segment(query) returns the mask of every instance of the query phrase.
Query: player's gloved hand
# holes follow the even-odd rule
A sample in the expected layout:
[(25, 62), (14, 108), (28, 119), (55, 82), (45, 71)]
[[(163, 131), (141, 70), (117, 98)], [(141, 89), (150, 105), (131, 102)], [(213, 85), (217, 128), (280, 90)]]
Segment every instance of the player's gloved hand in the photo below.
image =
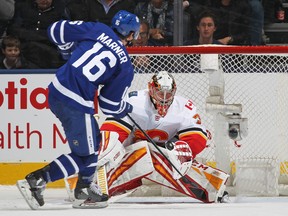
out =
[(75, 44), (74, 42), (70, 42), (65, 44), (60, 45), (56, 45), (58, 46), (58, 49), (63, 59), (64, 60), (68, 60), (70, 57), (72, 53), (75, 48)]
[[(185, 175), (189, 170), (191, 168), (193, 157), (192, 151), (190, 147), (185, 141), (179, 141), (181, 140), (175, 142), (171, 142), (169, 141), (165, 143), (165, 147), (169, 150), (168, 155), (169, 160), (171, 161), (178, 170), (178, 172), (175, 171), (173, 167), (173, 177), (174, 179), (178, 179)], [(181, 176), (179, 173), (180, 171), (181, 175), (182, 174)]]
[(174, 152), (175, 156), (176, 154), (178, 158), (181, 163), (187, 162), (188, 161), (192, 161), (193, 157), (192, 151), (189, 145), (184, 141), (179, 140), (174, 143), (169, 141), (165, 143), (165, 147), (169, 150)]
[(114, 118), (119, 119), (124, 118), (127, 114), (132, 112), (133, 108), (133, 107), (130, 103), (126, 102), (125, 103), (124, 108), (120, 113), (116, 114), (113, 115)]

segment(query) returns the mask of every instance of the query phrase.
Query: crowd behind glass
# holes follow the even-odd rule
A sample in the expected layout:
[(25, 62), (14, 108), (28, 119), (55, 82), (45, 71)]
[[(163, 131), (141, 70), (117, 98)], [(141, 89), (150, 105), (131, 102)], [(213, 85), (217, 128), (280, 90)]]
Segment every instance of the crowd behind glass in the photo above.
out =
[(181, 32), (183, 36), (183, 45), (215, 44), (230, 45), (246, 45), (251, 46), (268, 45), (269, 39), (265, 32), (265, 26), (274, 23), (281, 23), (285, 24), (288, 17), (288, 11), (286, 11), (286, 3), (288, 6), (288, 1), (284, 0), (163, 0), (0, 0), (0, 26), (1, 44), (0, 69), (29, 68), (57, 68), (64, 64), (66, 60), (60, 53), (57, 47), (49, 41), (46, 31), (48, 26), (57, 21), (63, 19), (71, 20), (98, 21), (110, 25), (110, 21), (117, 11), (124, 10), (135, 13), (141, 19), (141, 24), (140, 33), (138, 39), (134, 41), (133, 46), (171, 46), (175, 45), (174, 18), (180, 16), (175, 9), (175, 3), (179, 3), (183, 9), (181, 16), (183, 20), (183, 32)]

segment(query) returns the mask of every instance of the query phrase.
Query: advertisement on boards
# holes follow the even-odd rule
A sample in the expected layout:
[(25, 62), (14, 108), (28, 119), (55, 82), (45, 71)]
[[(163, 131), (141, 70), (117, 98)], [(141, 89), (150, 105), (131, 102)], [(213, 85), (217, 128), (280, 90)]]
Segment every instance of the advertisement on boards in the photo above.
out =
[(0, 162), (10, 163), (11, 162), (49, 162), (62, 154), (70, 152), (66, 138), (60, 122), (49, 109), (47, 98), (48, 91), (47, 87), (54, 77), (54, 74), (14, 74), (1, 74), (0, 85), (0, 114), (1, 118), (0, 129)]

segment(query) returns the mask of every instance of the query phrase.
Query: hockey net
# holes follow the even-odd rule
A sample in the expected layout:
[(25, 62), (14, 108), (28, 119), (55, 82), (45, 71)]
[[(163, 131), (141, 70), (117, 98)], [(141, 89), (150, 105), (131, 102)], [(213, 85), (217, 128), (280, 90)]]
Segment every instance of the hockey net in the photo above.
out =
[[(135, 68), (135, 77), (130, 90), (147, 88), (147, 83), (154, 72), (165, 70), (173, 74), (177, 85), (177, 94), (191, 99), (197, 107), (203, 123), (211, 133), (212, 137), (204, 151), (198, 155), (197, 159), (209, 165), (220, 168), (231, 175), (229, 185), (236, 194), (270, 196), (287, 195), (286, 184), (288, 184), (288, 114), (286, 110), (288, 106), (288, 65), (288, 47), (260, 47), (198, 46), (196, 47), (135, 47), (128, 50)], [(248, 129), (241, 140), (235, 141), (228, 137), (229, 124), (225, 120), (221, 123), (217, 117), (220, 112), (224, 116), (229, 114), (229, 110), (213, 110), (213, 106), (207, 110), (207, 102), (214, 96), (220, 100), (212, 100), (212, 104), (241, 104), (241, 118), (248, 118)], [(223, 71), (223, 80), (217, 75), (211, 78), (214, 69), (213, 62)], [(206, 55), (208, 61), (203, 59)], [(218, 61), (215, 62), (215, 55)], [(214, 138), (217, 133), (217, 139)], [(212, 55), (213, 59), (209, 60)]]

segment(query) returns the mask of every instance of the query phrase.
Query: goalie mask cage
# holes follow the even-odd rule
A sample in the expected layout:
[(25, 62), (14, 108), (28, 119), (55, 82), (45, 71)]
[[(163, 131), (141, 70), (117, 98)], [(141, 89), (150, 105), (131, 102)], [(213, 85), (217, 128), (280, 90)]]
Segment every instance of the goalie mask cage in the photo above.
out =
[[(135, 71), (135, 76), (130, 90), (136, 90), (147, 88), (147, 84), (154, 72), (165, 70), (173, 74), (176, 81), (177, 89), (176, 94), (192, 100), (197, 107), (203, 123), (211, 134), (211, 139), (207, 143), (207, 148), (196, 157), (202, 162), (217, 167), (227, 172), (231, 175), (228, 185), (231, 191), (239, 195), (275, 196), (282, 195), (287, 195), (286, 184), (288, 184), (288, 87), (288, 54), (288, 47), (283, 46), (279, 47), (265, 46), (254, 47), (218, 46), (192, 46), (190, 47), (133, 47), (128, 49)], [(240, 125), (240, 138), (235, 141), (229, 138), (228, 131), (229, 126), (226, 116), (236, 112), (241, 120), (247, 120), (244, 125)], [(232, 110), (217, 108), (217, 105), (232, 106)]]

